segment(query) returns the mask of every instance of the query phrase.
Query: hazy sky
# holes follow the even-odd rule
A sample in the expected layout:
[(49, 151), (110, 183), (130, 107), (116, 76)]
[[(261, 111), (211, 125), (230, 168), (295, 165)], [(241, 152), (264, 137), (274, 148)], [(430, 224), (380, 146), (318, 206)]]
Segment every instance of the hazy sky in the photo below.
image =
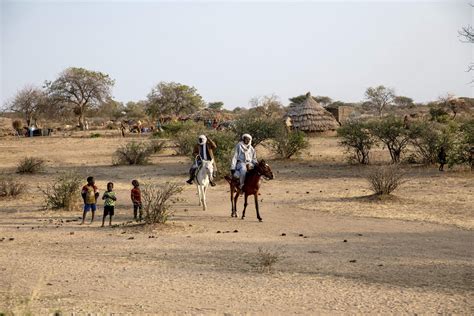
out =
[(1, 1), (1, 21), (1, 79), (0, 104), (13, 97), (17, 91), (28, 84), (41, 86), (45, 80), (54, 80), (63, 69), (73, 66), (106, 72), (117, 81), (112, 93), (116, 99), (124, 102), (144, 99), (154, 85), (161, 81), (173, 81), (195, 86), (206, 102), (223, 101), (226, 107), (247, 106), (250, 98), (275, 93), (287, 105), (287, 98), (310, 91), (315, 95), (326, 95), (336, 100), (349, 101), (361, 101), (367, 87), (382, 84), (394, 88), (398, 94), (410, 96), (417, 101), (427, 101), (449, 92), (459, 95), (472, 96), (471, 75), (465, 71), (472, 58), (472, 45), (460, 42), (457, 31), (464, 25), (472, 24), (472, 11), (468, 1), (379, 1), (247, 2), (121, 1), (82, 1)]

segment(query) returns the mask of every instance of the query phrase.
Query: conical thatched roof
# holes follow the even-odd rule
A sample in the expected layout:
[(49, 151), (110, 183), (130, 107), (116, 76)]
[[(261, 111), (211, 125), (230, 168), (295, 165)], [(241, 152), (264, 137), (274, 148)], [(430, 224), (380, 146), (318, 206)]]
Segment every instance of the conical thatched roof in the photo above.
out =
[(332, 114), (326, 110), (312, 98), (309, 92), (306, 95), (306, 99), (300, 104), (293, 107), (290, 105), (289, 111), (287, 115), (291, 118), (293, 128), (306, 132), (322, 132), (336, 130), (339, 126), (339, 124)]

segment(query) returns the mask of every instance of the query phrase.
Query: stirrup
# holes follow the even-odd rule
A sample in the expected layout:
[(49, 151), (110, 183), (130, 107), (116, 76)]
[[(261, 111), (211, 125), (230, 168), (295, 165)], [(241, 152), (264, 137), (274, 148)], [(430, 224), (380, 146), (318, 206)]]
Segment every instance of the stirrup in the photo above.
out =
[(185, 182), (191, 185), (192, 183), (193, 185), (193, 179), (189, 179)]

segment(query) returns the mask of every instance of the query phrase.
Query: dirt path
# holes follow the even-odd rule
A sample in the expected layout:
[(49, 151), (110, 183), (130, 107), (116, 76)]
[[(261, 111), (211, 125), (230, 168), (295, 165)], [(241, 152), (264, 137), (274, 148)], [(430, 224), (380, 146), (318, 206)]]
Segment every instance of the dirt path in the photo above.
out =
[[(449, 219), (449, 202), (438, 196), (417, 195), (415, 190), (430, 190), (426, 186), (422, 188), (415, 184), (437, 179), (438, 175), (423, 171), (413, 176), (412, 186), (401, 191), (398, 202), (371, 203), (352, 198), (359, 196), (365, 191), (356, 169), (312, 156), (294, 163), (272, 162), (277, 178), (263, 184), (261, 203), (263, 223), (257, 222), (252, 202), (245, 220), (230, 218), (227, 187), (222, 183), (211, 189), (208, 198), (209, 211), (204, 212), (199, 208), (194, 187), (186, 186), (173, 218), (167, 225), (146, 229), (127, 223), (131, 217), (128, 196), (132, 177), (157, 182), (183, 180), (186, 174), (187, 160), (167, 154), (154, 158), (154, 165), (142, 167), (112, 167), (107, 163), (114, 143), (106, 141), (95, 153), (96, 159), (92, 165), (83, 165), (78, 158), (51, 156), (50, 160), (55, 162), (43, 174), (22, 178), (41, 186), (50, 181), (57, 172), (73, 166), (82, 173), (95, 175), (101, 188), (110, 180), (115, 182), (119, 201), (114, 222), (125, 225), (112, 228), (100, 228), (98, 223), (79, 227), (77, 220), (80, 213), (42, 212), (39, 191), (31, 186), (29, 194), (18, 200), (0, 201), (0, 239), (5, 238), (0, 244), (0, 311), (40, 314), (58, 311), (65, 312), (208, 314), (237, 314), (394, 313), (440, 313), (473, 314), (473, 230), (457, 228), (455, 222), (435, 224)], [(270, 274), (259, 270), (259, 248), (277, 255), (279, 259)], [(370, 216), (406, 218), (402, 215), (412, 210), (420, 216), (429, 211), (424, 203), (440, 204), (432, 211), (435, 223), (427, 223), (416, 217), (400, 220), (388, 218), (370, 218)], [(456, 199), (458, 221), (472, 221), (471, 196)], [(471, 178), (456, 174), (450, 174), (441, 180), (456, 184), (459, 194), (472, 190)], [(5, 173), (10, 172), (15, 160), (8, 156), (1, 170)], [(12, 144), (2, 143), (4, 150), (13, 152)], [(15, 154), (20, 156), (23, 147), (18, 146)], [(70, 153), (70, 148), (64, 143), (64, 151)]]

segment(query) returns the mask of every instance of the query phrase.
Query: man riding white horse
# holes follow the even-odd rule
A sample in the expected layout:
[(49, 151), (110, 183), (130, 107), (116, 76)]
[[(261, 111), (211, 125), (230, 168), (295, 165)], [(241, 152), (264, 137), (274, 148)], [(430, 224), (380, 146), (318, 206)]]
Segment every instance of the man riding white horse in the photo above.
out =
[[(202, 163), (202, 160), (212, 161), (215, 166), (214, 159), (214, 155), (213, 151), (218, 147), (212, 140), (208, 138), (204, 135), (200, 135), (198, 138), (198, 143), (194, 145), (193, 154), (194, 157), (198, 157), (194, 162), (192, 166), (189, 171), (190, 178), (186, 181), (188, 184), (192, 184), (196, 174), (196, 171)], [(210, 181), (210, 186), (215, 186), (216, 185), (211, 178)]]
[(234, 154), (231, 165), (231, 173), (234, 178), (239, 178), (240, 182), (240, 190), (242, 190), (244, 184), (247, 171), (251, 170), (258, 163), (255, 150), (251, 144), (252, 138), (249, 134), (243, 134), (239, 143), (235, 147)]

